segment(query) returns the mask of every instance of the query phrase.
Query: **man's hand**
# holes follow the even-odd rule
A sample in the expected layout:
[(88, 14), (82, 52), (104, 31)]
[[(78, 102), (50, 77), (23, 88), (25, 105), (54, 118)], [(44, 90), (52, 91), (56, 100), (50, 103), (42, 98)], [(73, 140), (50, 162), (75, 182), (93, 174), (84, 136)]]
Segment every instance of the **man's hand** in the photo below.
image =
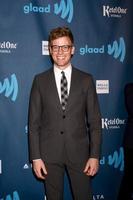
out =
[(33, 169), (37, 177), (41, 179), (45, 179), (45, 175), (47, 175), (47, 171), (44, 163), (41, 159), (36, 159), (38, 160), (33, 160)]
[(88, 176), (94, 176), (97, 172), (99, 168), (99, 160), (95, 158), (92, 158), (88, 159), (88, 160), (84, 169), (84, 173)]

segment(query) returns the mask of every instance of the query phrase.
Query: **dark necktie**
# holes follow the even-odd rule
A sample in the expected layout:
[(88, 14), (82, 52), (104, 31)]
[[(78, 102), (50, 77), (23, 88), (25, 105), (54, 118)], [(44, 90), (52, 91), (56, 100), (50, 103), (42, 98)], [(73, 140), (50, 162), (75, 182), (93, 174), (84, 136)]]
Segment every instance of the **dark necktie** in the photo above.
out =
[(63, 70), (61, 73), (62, 74), (61, 81), (61, 103), (63, 111), (65, 110), (68, 98), (67, 84), (67, 80), (64, 72)]

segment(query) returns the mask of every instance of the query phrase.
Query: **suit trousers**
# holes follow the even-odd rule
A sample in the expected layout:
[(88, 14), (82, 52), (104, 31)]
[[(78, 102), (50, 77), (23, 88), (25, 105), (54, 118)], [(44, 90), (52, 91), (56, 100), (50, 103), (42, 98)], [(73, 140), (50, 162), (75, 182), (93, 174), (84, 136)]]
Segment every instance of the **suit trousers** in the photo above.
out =
[(46, 177), (45, 182), (46, 192), (47, 200), (63, 200), (64, 182), (64, 178), (65, 172), (67, 173), (69, 182), (70, 182), (70, 186), (72, 193), (73, 199), (76, 200), (90, 200), (94, 199), (92, 198), (91, 183), (90, 185), (91, 180), (91, 177), (87, 176), (83, 171), (86, 163), (74, 163), (71, 161), (69, 159), (65, 150), (65, 146), (64, 149), (64, 153), (62, 161), (58, 162), (45, 162), (46, 168), (48, 173)]

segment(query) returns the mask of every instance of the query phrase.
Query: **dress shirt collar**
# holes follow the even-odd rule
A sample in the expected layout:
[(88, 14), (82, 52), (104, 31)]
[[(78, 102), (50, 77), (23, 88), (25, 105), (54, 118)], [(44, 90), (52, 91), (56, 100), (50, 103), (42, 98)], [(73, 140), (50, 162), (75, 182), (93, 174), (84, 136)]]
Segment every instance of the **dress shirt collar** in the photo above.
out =
[(68, 75), (68, 77), (71, 73), (72, 69), (72, 65), (71, 64), (66, 68), (62, 70), (63, 69), (59, 69), (54, 63), (54, 73), (57, 74), (61, 74), (61, 73), (63, 70), (66, 76)]

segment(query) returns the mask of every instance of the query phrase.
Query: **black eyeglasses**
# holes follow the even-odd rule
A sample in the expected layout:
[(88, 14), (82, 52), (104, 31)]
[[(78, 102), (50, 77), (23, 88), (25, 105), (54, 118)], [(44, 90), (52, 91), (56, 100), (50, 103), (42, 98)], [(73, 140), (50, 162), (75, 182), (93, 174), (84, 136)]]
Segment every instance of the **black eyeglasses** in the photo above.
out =
[(61, 47), (62, 52), (63, 51), (64, 52), (68, 52), (69, 50), (72, 46), (73, 45), (64, 45), (60, 46), (56, 45), (52, 45), (51, 48), (53, 52), (58, 52)]

